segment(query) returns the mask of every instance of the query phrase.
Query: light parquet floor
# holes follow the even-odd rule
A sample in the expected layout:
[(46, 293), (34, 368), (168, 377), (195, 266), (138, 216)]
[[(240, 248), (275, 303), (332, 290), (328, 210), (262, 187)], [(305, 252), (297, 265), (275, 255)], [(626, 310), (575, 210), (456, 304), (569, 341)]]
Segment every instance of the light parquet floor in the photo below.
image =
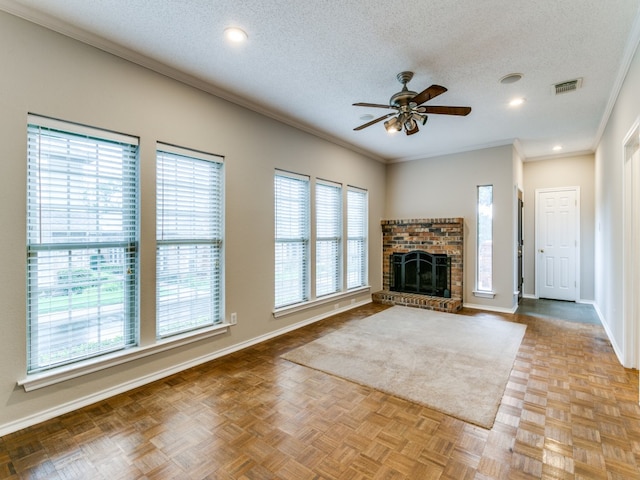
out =
[(485, 430), (424, 407), (279, 359), (280, 354), (334, 330), (338, 326), (389, 307), (370, 304), (217, 360), (60, 417), (0, 438), (0, 478), (93, 479), (277, 479), (414, 480), (513, 479), (640, 479), (640, 409), (638, 405), (638, 372), (621, 368), (601, 326), (516, 315), (500, 315), (471, 310), (461, 312), (473, 316), (497, 316), (528, 325), (493, 428)]

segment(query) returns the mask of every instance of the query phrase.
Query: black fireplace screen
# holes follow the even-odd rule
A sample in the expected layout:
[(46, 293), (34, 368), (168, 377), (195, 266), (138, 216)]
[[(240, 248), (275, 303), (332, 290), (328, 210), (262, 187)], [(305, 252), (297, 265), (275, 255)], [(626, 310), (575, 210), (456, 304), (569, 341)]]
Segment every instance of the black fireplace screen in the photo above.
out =
[(407, 253), (392, 253), (391, 258), (391, 280), (390, 290), (400, 292), (413, 293), (450, 298), (451, 294), (451, 259), (445, 254), (433, 254), (423, 251), (412, 251)]

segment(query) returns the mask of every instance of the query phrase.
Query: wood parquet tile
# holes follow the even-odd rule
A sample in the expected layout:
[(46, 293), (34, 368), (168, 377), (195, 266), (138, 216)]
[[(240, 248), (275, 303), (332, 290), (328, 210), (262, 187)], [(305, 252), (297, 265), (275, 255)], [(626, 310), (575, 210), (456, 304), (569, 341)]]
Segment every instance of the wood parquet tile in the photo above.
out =
[(389, 307), (371, 304), (325, 320), (283, 336), (60, 417), (0, 438), (0, 479), (119, 479), (322, 480), (421, 480), (640, 479), (640, 408), (638, 404), (638, 372), (621, 367), (601, 327), (519, 315), (501, 315), (465, 309), (462, 314), (473, 316), (492, 316), (523, 323), (528, 327), (516, 360), (492, 430), (485, 430), (421, 406), (281, 359), (280, 354), (332, 331), (343, 324)]

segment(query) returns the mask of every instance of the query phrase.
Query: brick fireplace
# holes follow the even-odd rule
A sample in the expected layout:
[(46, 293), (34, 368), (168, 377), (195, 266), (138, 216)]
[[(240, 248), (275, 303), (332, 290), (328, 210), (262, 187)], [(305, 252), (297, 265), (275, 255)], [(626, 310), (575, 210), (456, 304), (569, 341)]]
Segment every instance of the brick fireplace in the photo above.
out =
[[(372, 294), (374, 302), (391, 305), (402, 305), (448, 312), (456, 312), (462, 308), (463, 300), (463, 241), (464, 227), (462, 218), (433, 218), (429, 219), (385, 220), (381, 222), (383, 236), (383, 290)], [(393, 279), (393, 273), (390, 259), (394, 253), (408, 253), (414, 251), (422, 251), (438, 255), (446, 254), (449, 258), (451, 266), (450, 275), (450, 298), (413, 293), (392, 291)]]

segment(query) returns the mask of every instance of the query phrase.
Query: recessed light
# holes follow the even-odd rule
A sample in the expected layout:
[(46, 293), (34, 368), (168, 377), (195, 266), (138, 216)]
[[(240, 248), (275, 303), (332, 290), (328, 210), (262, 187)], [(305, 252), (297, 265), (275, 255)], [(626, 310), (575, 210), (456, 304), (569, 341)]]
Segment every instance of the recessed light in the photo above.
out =
[(553, 147), (553, 151), (560, 151), (564, 148), (560, 145), (556, 145)]
[(248, 36), (245, 31), (237, 27), (227, 27), (224, 31), (225, 38), (229, 41), (233, 43), (241, 43), (247, 40)]
[(500, 83), (505, 84), (509, 84), (514, 83), (520, 80), (523, 76), (523, 74), (519, 73), (512, 73), (507, 75), (506, 75), (500, 79)]
[(525, 101), (525, 99), (520, 97), (518, 98), (516, 98), (510, 101), (509, 104), (511, 106), (518, 106), (522, 105)]

